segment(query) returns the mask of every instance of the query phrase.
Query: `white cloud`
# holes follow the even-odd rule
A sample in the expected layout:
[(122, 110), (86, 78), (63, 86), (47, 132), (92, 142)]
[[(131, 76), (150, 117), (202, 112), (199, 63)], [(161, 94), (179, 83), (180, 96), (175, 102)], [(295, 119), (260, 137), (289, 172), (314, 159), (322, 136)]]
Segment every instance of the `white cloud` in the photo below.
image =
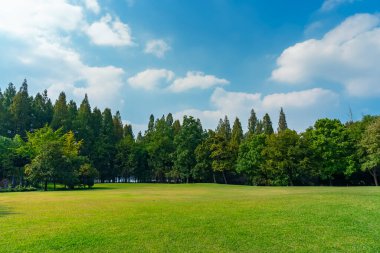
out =
[(163, 40), (161, 39), (157, 39), (159, 40), (151, 40), (147, 42), (145, 48), (144, 52), (148, 54), (152, 54), (159, 58), (163, 58), (165, 55), (165, 53), (171, 49), (169, 45)]
[(18, 43), (10, 43), (5, 50), (15, 52), (10, 56), (17, 61), (15, 67), (27, 69), (27, 73), (33, 73), (27, 77), (34, 80), (43, 89), (47, 88), (51, 97), (55, 99), (61, 91), (65, 91), (68, 96), (79, 101), (83, 98), (84, 93), (88, 93), (92, 102), (98, 107), (115, 106), (114, 102), (123, 84), (124, 70), (114, 66), (90, 66), (83, 61), (79, 52), (72, 48), (71, 33), (82, 32), (87, 22), (84, 14), (86, 10), (81, 6), (73, 4), (66, 0), (47, 1), (43, 0), (13, 0), (3, 2), (0, 11), (0, 33), (3, 38), (10, 38)]
[(98, 0), (85, 0), (85, 4), (86, 8), (92, 11), (93, 13), (98, 14), (100, 11), (100, 7), (97, 1)]
[(128, 25), (123, 23), (117, 18), (113, 19), (111, 15), (107, 14), (98, 21), (93, 23), (86, 29), (86, 33), (94, 44), (102, 46), (131, 46), (135, 45), (131, 34), (131, 30)]
[(147, 90), (152, 90), (159, 87), (161, 83), (167, 83), (174, 79), (174, 74), (172, 71), (164, 69), (148, 69), (146, 70), (141, 72), (132, 77), (131, 76), (128, 80), (129, 85), (134, 88), (139, 88)]
[(352, 3), (359, 0), (325, 0), (322, 5), (321, 9), (319, 9), (323, 12), (326, 12), (330, 11), (343, 4), (350, 3)]
[(235, 117), (239, 117), (244, 127), (247, 128), (247, 122), (250, 111), (253, 107), (260, 118), (266, 113), (270, 113), (274, 129), (277, 123), (279, 110), (283, 107), (286, 114), (289, 127), (299, 130), (303, 130), (314, 123), (315, 118), (326, 116), (329, 111), (338, 106), (339, 100), (338, 95), (331, 91), (318, 88), (296, 92), (284, 93), (277, 93), (264, 96), (258, 93), (229, 92), (217, 87), (211, 97), (210, 101), (214, 109), (208, 110), (189, 109), (173, 114), (177, 118), (181, 118), (185, 115), (191, 115), (195, 117), (200, 118), (205, 128), (215, 129), (219, 119), (227, 115), (232, 122)]
[(212, 75), (206, 75), (202, 72), (188, 71), (190, 72), (187, 72), (186, 76), (182, 78), (178, 78), (168, 87), (170, 91), (175, 92), (181, 92), (192, 89), (196, 88), (203, 89), (207, 89), (214, 86), (220, 85), (224, 85), (229, 84), (229, 81), (225, 79), (222, 79)]
[(348, 18), (342, 23), (334, 29), (329, 32), (320, 40), (315, 39), (311, 39), (295, 45), (286, 49), (277, 60), (278, 67), (272, 73), (271, 79), (275, 81), (296, 84), (320, 82), (335, 83), (343, 85), (351, 96), (371, 96), (380, 95), (380, 85), (379, 87), (380, 73), (379, 69), (380, 61), (380, 19), (378, 15), (360, 14)]
[(82, 8), (79, 6), (72, 5), (63, 0), (48, 1), (42, 0), (30, 0), (26, 1), (22, 0), (14, 0), (10, 1), (4, 1), (1, 3), (0, 14), (0, 32), (7, 34), (7, 35), (25, 38), (33, 36), (52, 36), (59, 32), (67, 32), (72, 31), (78, 28), (83, 20)]

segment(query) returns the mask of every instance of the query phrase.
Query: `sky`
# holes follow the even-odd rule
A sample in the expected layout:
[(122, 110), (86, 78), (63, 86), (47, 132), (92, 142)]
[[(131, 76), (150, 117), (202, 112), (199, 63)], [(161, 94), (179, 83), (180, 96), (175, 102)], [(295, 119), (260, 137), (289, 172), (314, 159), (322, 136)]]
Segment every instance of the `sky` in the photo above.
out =
[(355, 120), (366, 114), (380, 114), (378, 103), (380, 95), (380, 0), (310, 0), (306, 1), (260, 0), (91, 0), (13, 0), (0, 2), (0, 87), (3, 91), (11, 81), (18, 87), (26, 77), (28, 81), (29, 91), (33, 95), (46, 89), (53, 103), (61, 91), (79, 104), (87, 93), (92, 107), (110, 108), (115, 112), (119, 110), (124, 121), (132, 124), (135, 132), (145, 130), (150, 113), (158, 117), (171, 112), (177, 120), (188, 114), (201, 119), (204, 128), (215, 128), (219, 119), (227, 115), (232, 123), (235, 117), (239, 117), (245, 130), (251, 108), (261, 117), (268, 112), (276, 129), (280, 107), (284, 108), (290, 128), (302, 131), (313, 125), (316, 119), (326, 117), (339, 119), (344, 122), (350, 119), (350, 109)]

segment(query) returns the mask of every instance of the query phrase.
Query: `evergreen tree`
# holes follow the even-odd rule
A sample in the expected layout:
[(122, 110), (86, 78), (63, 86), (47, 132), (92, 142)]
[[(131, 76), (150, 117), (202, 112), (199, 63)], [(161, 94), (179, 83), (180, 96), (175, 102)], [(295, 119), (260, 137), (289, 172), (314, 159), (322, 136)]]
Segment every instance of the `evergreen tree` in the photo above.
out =
[(263, 118), (262, 125), (263, 123), (263, 131), (264, 133), (270, 135), (268, 134), (273, 134), (274, 132), (272, 124), (272, 122), (268, 113), (266, 113)]
[(236, 116), (236, 118), (233, 125), (231, 139), (231, 143), (234, 148), (238, 149), (241, 142), (243, 138), (243, 132), (240, 120)]
[(10, 107), (10, 111), (12, 116), (12, 120), (14, 123), (14, 130), (15, 134), (19, 134), (21, 136), (26, 136), (26, 132), (30, 130), (32, 121), (31, 114), (32, 116), (32, 110), (31, 99), (29, 98), (27, 81), (25, 79), (19, 91), (15, 96)]
[(73, 124), (76, 132), (77, 138), (84, 141), (83, 145), (82, 146), (81, 153), (84, 155), (89, 155), (91, 151), (90, 150), (93, 145), (94, 139), (94, 137), (92, 125), (92, 113), (90, 104), (88, 98), (87, 94), (86, 94), (80, 105), (79, 109), (77, 113), (77, 116)]
[(64, 92), (61, 92), (59, 96), (54, 105), (53, 114), (51, 125), (51, 127), (55, 130), (56, 130), (62, 127), (64, 131), (68, 131), (70, 127), (69, 121), (67, 104), (66, 100), (66, 96)]
[(123, 125), (120, 113), (121, 112), (117, 111), (113, 118), (114, 129), (115, 141), (116, 142), (120, 141), (123, 137), (124, 133), (123, 132)]
[(73, 130), (77, 135), (78, 131), (76, 128), (77, 127), (76, 125), (77, 121), (76, 123), (78, 113), (78, 109), (75, 101), (72, 100), (71, 99), (67, 105), (68, 117), (68, 125), (67, 123), (68, 129)]
[(147, 131), (148, 133), (153, 131), (155, 123), (155, 119), (152, 113), (149, 118), (148, 129)]
[(179, 132), (181, 128), (181, 125), (179, 120), (175, 120), (172, 126), (173, 130), (174, 137), (175, 136), (179, 133)]
[(257, 128), (258, 120), (255, 112), (253, 108), (251, 111), (250, 117), (248, 121), (248, 134), (251, 135), (257, 133)]
[(132, 126), (131, 124), (125, 124), (124, 128), (123, 129), (123, 133), (124, 137), (129, 137), (133, 139), (134, 139), (134, 136)]
[(278, 129), (277, 128), (278, 132), (286, 131), (284, 130), (288, 129), (286, 118), (285, 114), (282, 107), (281, 106), (280, 114), (279, 118)]
[(264, 133), (264, 129), (263, 129), (264, 127), (263, 122), (262, 120), (258, 120), (257, 124), (256, 125), (255, 134), (259, 135), (260, 134)]
[(170, 126), (172, 126), (174, 121), (173, 118), (173, 117), (172, 113), (169, 113), (166, 118), (166, 123)]
[(47, 95), (47, 91), (45, 90), (43, 94), (37, 93), (32, 103), (32, 129), (37, 129), (41, 128), (47, 124), (50, 124), (53, 114), (53, 107), (51, 101), (48, 97)]

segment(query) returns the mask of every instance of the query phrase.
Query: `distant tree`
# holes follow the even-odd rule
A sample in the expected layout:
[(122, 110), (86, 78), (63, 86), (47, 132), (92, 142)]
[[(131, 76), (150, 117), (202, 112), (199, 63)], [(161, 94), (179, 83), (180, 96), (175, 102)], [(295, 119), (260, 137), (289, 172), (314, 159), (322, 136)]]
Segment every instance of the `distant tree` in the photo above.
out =
[(114, 130), (115, 140), (116, 143), (122, 139), (124, 134), (123, 125), (120, 113), (118, 110), (115, 115), (113, 117)]
[(123, 133), (124, 137), (129, 137), (133, 139), (134, 139), (134, 136), (132, 126), (131, 124), (125, 124), (123, 129)]
[(274, 132), (272, 124), (272, 122), (268, 113), (266, 113), (263, 118), (262, 125), (263, 123), (263, 131), (264, 133), (270, 135), (268, 134), (273, 134)]
[(43, 94), (37, 93), (32, 103), (32, 123), (31, 128), (33, 129), (37, 129), (41, 128), (45, 125), (50, 123), (52, 119), (53, 111), (53, 107), (50, 99), (48, 97), (46, 89)]
[(191, 177), (194, 173), (194, 168), (196, 165), (195, 150), (202, 141), (203, 131), (201, 123), (199, 119), (197, 120), (190, 116), (191, 117), (184, 116), (182, 126), (179, 132), (175, 137), (174, 142), (176, 149), (174, 155), (174, 170), (179, 172), (179, 177), (184, 180), (188, 183)]
[(84, 155), (90, 155), (94, 140), (94, 134), (92, 124), (92, 118), (93, 120), (91, 108), (87, 94), (86, 94), (83, 100), (80, 105), (78, 112), (73, 125), (78, 139), (83, 140), (83, 144), (82, 146), (81, 153)]
[(32, 112), (31, 101), (29, 97), (28, 90), (28, 85), (25, 79), (19, 91), (14, 97), (12, 103), (10, 107), (10, 111), (12, 116), (12, 120), (14, 123), (14, 127), (15, 133), (21, 135), (19, 136), (26, 137), (26, 131), (29, 131), (31, 129), (32, 117), (31, 119)]
[(66, 96), (64, 92), (61, 92), (59, 96), (54, 105), (53, 111), (53, 115), (52, 119), (51, 126), (54, 130), (56, 130), (62, 127), (64, 131), (68, 131), (70, 127), (69, 121), (67, 104), (66, 100)]
[(203, 141), (199, 144), (195, 150), (195, 154), (196, 164), (193, 170), (192, 171), (192, 177), (196, 180), (204, 182), (206, 182), (210, 180), (212, 175), (213, 181), (215, 184), (216, 182), (215, 173), (214, 173), (212, 168), (211, 149), (212, 143), (214, 138), (215, 132), (211, 130), (207, 132), (203, 133), (203, 137), (202, 139)]
[(80, 166), (79, 173), (80, 181), (83, 186), (88, 186), (88, 188), (90, 188), (94, 185), (95, 181), (95, 180), (99, 175), (98, 171), (90, 164), (88, 163), (86, 163)]
[(249, 184), (256, 185), (263, 185), (267, 184), (267, 179), (263, 171), (263, 167), (265, 159), (263, 153), (265, 147), (265, 143), (266, 137), (264, 134), (254, 134), (256, 135), (251, 135), (240, 145), (238, 158), (237, 163), (237, 172), (244, 174), (248, 179)]
[(252, 109), (250, 115), (248, 122), (248, 135), (251, 135), (256, 133), (257, 132), (256, 128), (257, 129), (258, 120), (255, 112), (254, 109)]
[(239, 147), (243, 139), (243, 132), (241, 124), (239, 119), (236, 116), (236, 118), (233, 125), (230, 143), (230, 146), (232, 154), (232, 158), (233, 170), (236, 170), (236, 165), (238, 157)]
[(172, 126), (174, 121), (172, 113), (169, 113), (166, 118), (166, 123), (169, 125), (167, 126)]
[(361, 164), (361, 168), (362, 170), (370, 173), (373, 178), (375, 185), (378, 186), (378, 171), (380, 167), (380, 119), (377, 119), (367, 127), (364, 133), (360, 142), (361, 151), (362, 155)]
[(147, 131), (149, 132), (153, 131), (154, 127), (155, 121), (153, 114), (151, 114), (149, 118), (148, 129)]
[(173, 131), (173, 135), (176, 136), (179, 132), (181, 128), (181, 125), (179, 120), (175, 120), (172, 126)]
[(350, 140), (348, 132), (343, 124), (339, 120), (333, 119), (320, 119), (315, 124), (313, 129), (309, 129), (312, 141), (311, 143), (311, 147), (318, 161), (319, 172), (322, 180), (328, 180), (331, 186), (332, 184), (332, 180), (338, 175), (350, 174), (351, 170), (347, 170), (349, 167), (349, 159), (353, 146)]
[(286, 121), (286, 117), (282, 107), (281, 107), (279, 119), (278, 127), (277, 131), (279, 132), (286, 131), (284, 130), (288, 129), (287, 123)]
[(260, 134), (264, 133), (264, 127), (263, 122), (262, 120), (258, 120), (257, 124), (256, 125), (255, 134)]

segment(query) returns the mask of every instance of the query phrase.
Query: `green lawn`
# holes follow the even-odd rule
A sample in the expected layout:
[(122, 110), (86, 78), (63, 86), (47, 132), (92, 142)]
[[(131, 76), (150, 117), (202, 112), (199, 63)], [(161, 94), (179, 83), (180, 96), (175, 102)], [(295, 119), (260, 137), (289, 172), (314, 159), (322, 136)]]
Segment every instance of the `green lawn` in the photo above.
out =
[(148, 184), (104, 184), (95, 186), (95, 190), (46, 192), (0, 193), (0, 252), (380, 252), (380, 188), (370, 187), (343, 188), (329, 187), (257, 187), (204, 184), (174, 185)]

